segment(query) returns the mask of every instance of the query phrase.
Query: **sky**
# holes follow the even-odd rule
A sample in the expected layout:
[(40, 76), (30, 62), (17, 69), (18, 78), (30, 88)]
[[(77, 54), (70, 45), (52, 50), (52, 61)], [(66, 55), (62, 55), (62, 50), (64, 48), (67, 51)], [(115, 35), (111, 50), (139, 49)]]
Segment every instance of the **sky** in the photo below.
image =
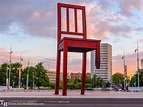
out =
[[(139, 59), (143, 58), (143, 0), (0, 0), (0, 64), (4, 63), (9, 61), (10, 57), (9, 52), (11, 46), (12, 52), (12, 62), (20, 62), (20, 55), (23, 59), (22, 63), (25, 68), (29, 59), (29, 61), (31, 66), (35, 66), (38, 62), (42, 62), (46, 69), (56, 71), (57, 39), (57, 3), (65, 3), (86, 6), (87, 39), (95, 39), (100, 40), (104, 43), (109, 43), (112, 47), (112, 72), (113, 74), (117, 72), (123, 73), (123, 59), (121, 59), (124, 52), (126, 57), (125, 57), (127, 68), (128, 75), (131, 75), (135, 73), (137, 68), (137, 53), (134, 51), (137, 47), (137, 40), (138, 42)], [(72, 53), (68, 53), (68, 72), (81, 72), (81, 62), (82, 54)], [(87, 62), (87, 72), (90, 72), (90, 53), (88, 53)]]

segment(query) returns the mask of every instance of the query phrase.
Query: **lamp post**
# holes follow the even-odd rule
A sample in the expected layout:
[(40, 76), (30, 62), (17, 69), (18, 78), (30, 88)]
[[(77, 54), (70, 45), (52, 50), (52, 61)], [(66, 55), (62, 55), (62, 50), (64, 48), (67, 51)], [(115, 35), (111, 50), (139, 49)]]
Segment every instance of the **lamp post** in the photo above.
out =
[(35, 88), (35, 79), (34, 81), (35, 77), (35, 69), (34, 67), (33, 74), (33, 91)]
[(139, 77), (139, 54), (138, 45), (138, 41), (137, 43), (137, 49), (135, 49), (135, 52), (137, 52), (137, 68), (138, 80), (138, 89), (140, 87), (140, 83), (139, 80), (140, 82)]
[(8, 62), (9, 61), (6, 62), (7, 66), (6, 77), (6, 82), (7, 92), (9, 89), (9, 84), (8, 86), (9, 82), (9, 75), (8, 77), (9, 73), (9, 71), (8, 64), (9, 66)]
[(22, 57), (21, 56), (20, 54), (20, 62), (19, 73), (18, 84), (19, 90), (21, 86), (21, 61), (23, 61)]
[(123, 54), (122, 60), (123, 58), (123, 62), (124, 72), (124, 88), (125, 90), (127, 83), (127, 79), (126, 81), (127, 77), (127, 65), (125, 63), (125, 51)]
[(27, 91), (28, 90), (29, 78), (29, 59), (28, 61), (28, 66), (27, 73), (26, 86)]
[(9, 78), (8, 85), (8, 89), (10, 89), (10, 79), (11, 67), (11, 54), (13, 53), (11, 47), (10, 49), (10, 53), (9, 51), (10, 57), (10, 59), (9, 64), (10, 62), (9, 69)]
[(34, 74), (34, 70), (33, 73), (33, 89), (35, 89), (35, 86), (34, 83), (35, 85), (34, 80), (35, 75)]

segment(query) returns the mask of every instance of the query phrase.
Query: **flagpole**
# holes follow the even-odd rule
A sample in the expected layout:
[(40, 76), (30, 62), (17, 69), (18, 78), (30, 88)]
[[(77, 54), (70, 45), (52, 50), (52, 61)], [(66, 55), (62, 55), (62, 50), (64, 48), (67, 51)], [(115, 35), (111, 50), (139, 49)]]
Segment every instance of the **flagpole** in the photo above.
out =
[(9, 89), (9, 77), (8, 79), (9, 75), (8, 77), (9, 73), (9, 69), (8, 66), (9, 64), (7, 60), (6, 64), (7, 62), (7, 67), (6, 78), (6, 82), (7, 92)]
[(137, 68), (138, 80), (138, 90), (140, 86), (140, 83), (139, 80), (140, 82), (139, 77), (139, 55), (138, 44), (138, 40), (137, 43)]
[(34, 80), (34, 76), (35, 78), (34, 73), (35, 69), (33, 72), (33, 90), (35, 89)]
[(125, 71), (126, 73), (125, 68), (125, 51), (124, 53), (124, 90), (126, 87), (126, 74)]
[(21, 87), (21, 64), (22, 58), (20, 53), (20, 64), (19, 73), (18, 84), (19, 90)]
[(29, 61), (28, 59), (28, 64), (27, 73), (26, 86), (27, 91), (28, 90), (29, 78), (28, 80), (29, 76)]
[(10, 45), (10, 50), (9, 55), (10, 53), (10, 59), (9, 64), (10, 62), (9, 69), (9, 74), (8, 87), (8, 91), (10, 88), (10, 79), (11, 67), (11, 54), (13, 53), (12, 50), (11, 46)]
[(125, 50), (123, 53), (123, 58), (122, 56), (123, 62), (124, 74), (124, 89), (125, 89), (127, 84), (126, 81), (127, 74), (125, 61)]

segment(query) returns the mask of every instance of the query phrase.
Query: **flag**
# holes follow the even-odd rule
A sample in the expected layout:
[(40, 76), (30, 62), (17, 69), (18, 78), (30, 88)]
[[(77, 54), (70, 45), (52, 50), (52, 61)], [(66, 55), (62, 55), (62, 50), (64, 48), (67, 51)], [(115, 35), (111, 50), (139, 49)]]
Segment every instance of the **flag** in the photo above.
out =
[(21, 61), (23, 61), (23, 58), (21, 58)]

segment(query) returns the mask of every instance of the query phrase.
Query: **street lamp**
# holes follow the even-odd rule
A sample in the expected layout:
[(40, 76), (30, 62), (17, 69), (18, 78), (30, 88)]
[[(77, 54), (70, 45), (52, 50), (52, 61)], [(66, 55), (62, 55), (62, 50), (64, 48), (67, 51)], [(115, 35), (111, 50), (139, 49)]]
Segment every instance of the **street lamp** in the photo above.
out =
[(11, 54), (13, 53), (11, 47), (10, 49), (10, 53), (9, 51), (10, 57), (10, 59), (9, 64), (10, 62), (9, 69), (9, 78), (8, 85), (8, 89), (10, 89), (10, 79), (11, 67)]
[(26, 86), (27, 91), (28, 90), (29, 78), (29, 59), (28, 61), (28, 66), (27, 73)]
[(33, 89), (35, 89), (35, 86), (34, 83), (35, 85), (34, 80), (35, 76), (34, 73), (35, 69), (34, 68), (33, 75)]
[(126, 88), (127, 82), (127, 65), (125, 63), (125, 51), (123, 54), (122, 60), (123, 58), (123, 62), (124, 72), (124, 90)]
[(8, 61), (6, 62), (7, 66), (6, 77), (6, 82), (7, 92), (9, 89), (9, 84), (8, 86), (9, 82), (9, 69), (8, 65), (9, 65)]
[(140, 83), (139, 80), (140, 82), (139, 77), (139, 54), (138, 45), (138, 41), (137, 43), (137, 49), (135, 49), (135, 52), (137, 52), (137, 68), (138, 80), (138, 89), (140, 87)]
[(21, 56), (20, 54), (20, 62), (19, 73), (18, 84), (19, 90), (21, 86), (21, 61), (23, 61), (22, 57)]

